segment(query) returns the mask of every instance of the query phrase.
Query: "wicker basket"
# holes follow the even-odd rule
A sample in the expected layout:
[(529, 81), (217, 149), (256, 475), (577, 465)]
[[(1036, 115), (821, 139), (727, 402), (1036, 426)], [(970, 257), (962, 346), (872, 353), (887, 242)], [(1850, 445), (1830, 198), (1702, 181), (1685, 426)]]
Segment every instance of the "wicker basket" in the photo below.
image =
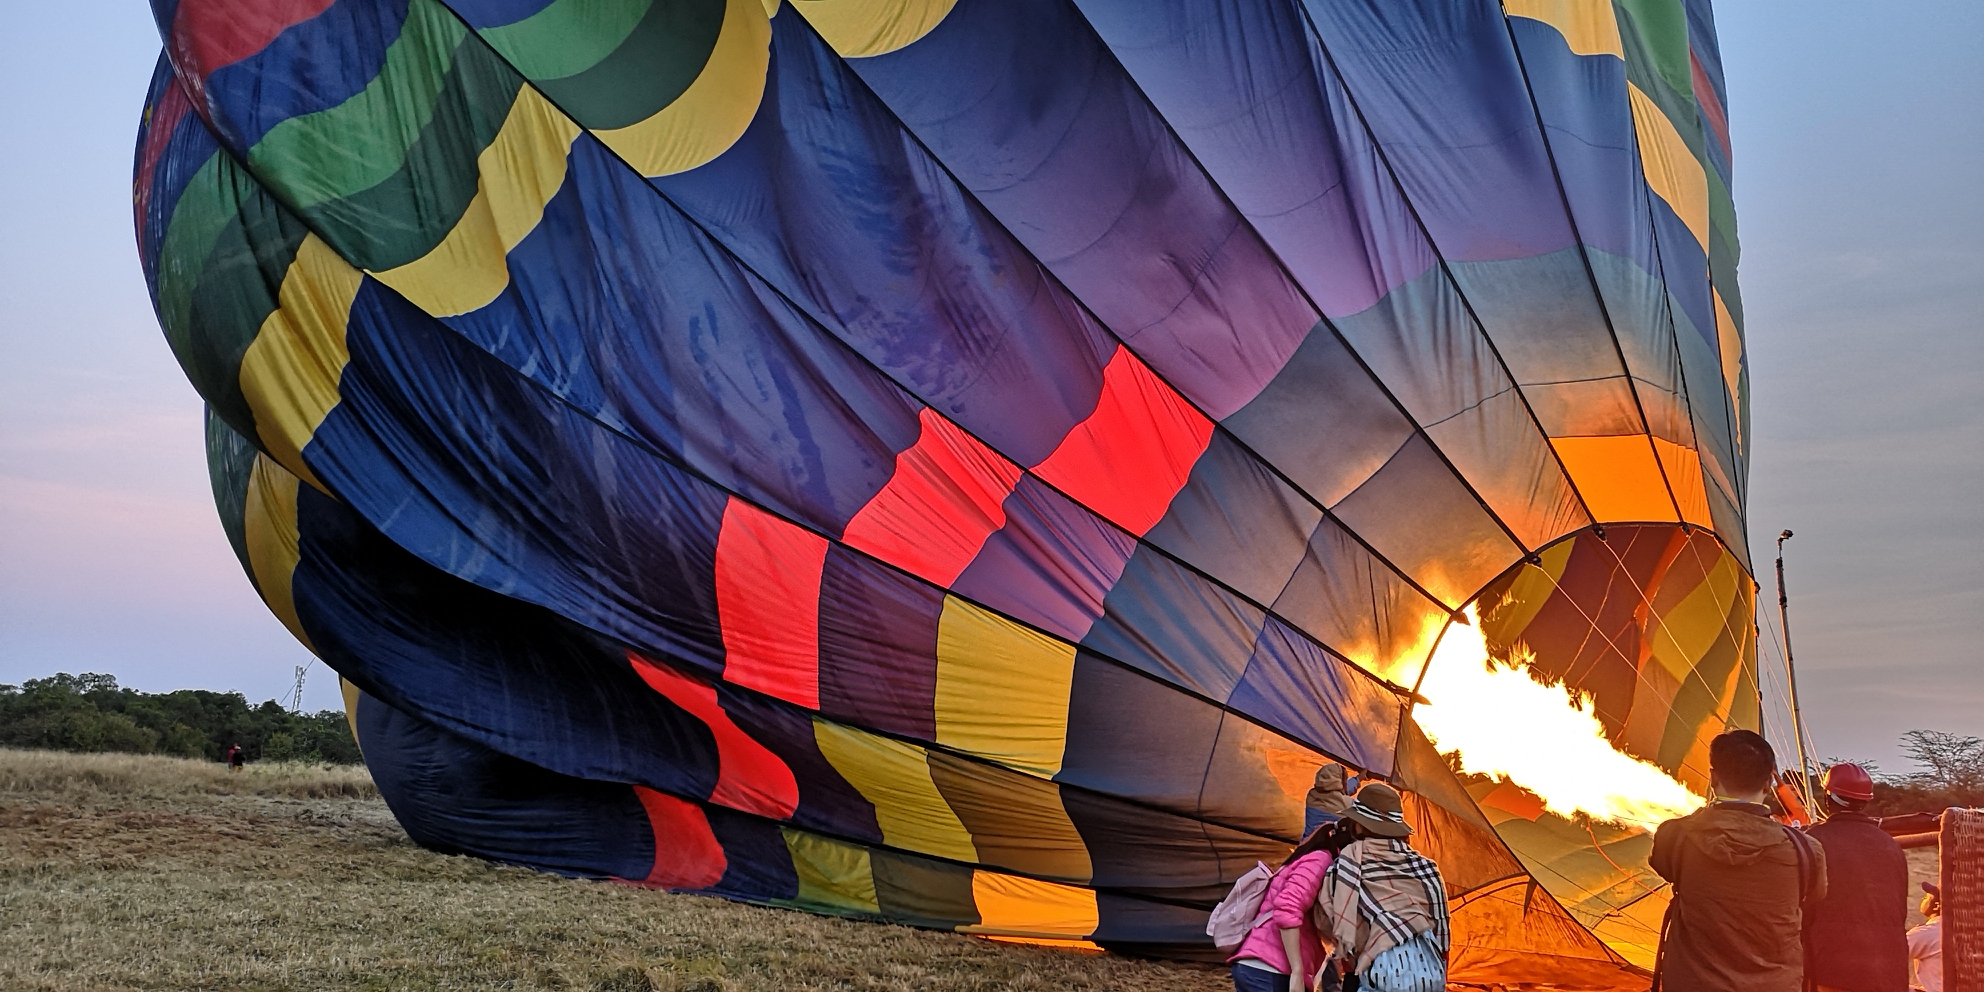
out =
[(1940, 883), (1943, 909), (1942, 926), (1944, 989), (1948, 992), (1984, 992), (1984, 809), (1951, 808), (1942, 815), (1940, 837)]

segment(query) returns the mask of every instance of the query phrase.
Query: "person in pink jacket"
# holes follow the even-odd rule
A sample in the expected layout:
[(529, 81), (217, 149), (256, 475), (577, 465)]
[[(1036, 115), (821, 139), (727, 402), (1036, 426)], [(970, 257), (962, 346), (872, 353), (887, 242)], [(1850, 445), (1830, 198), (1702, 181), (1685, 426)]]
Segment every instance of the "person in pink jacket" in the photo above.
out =
[(1320, 933), (1312, 923), (1310, 909), (1315, 905), (1325, 872), (1333, 858), (1326, 845), (1332, 832), (1325, 828), (1314, 831), (1294, 849), (1269, 881), (1259, 911), (1272, 914), (1249, 933), (1229, 960), (1236, 992), (1289, 992), (1310, 989), (1314, 974), (1326, 963)]

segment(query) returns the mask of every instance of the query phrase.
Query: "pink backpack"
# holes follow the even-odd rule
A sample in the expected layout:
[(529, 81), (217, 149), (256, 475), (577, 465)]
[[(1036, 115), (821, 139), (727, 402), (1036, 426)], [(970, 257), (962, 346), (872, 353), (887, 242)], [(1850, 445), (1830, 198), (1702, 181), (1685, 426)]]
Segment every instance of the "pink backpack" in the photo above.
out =
[(1263, 911), (1262, 906), (1269, 881), (1276, 871), (1258, 861), (1256, 866), (1237, 879), (1226, 898), (1215, 907), (1210, 916), (1206, 930), (1216, 947), (1222, 950), (1237, 948), (1253, 930), (1272, 916), (1272, 909)]

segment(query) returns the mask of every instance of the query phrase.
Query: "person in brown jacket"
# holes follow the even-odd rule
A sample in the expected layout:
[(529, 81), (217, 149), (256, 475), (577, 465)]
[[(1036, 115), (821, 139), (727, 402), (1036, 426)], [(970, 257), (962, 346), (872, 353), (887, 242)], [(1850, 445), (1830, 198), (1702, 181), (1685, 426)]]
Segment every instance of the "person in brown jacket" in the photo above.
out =
[(1808, 837), (1775, 821), (1766, 802), (1775, 773), (1775, 754), (1766, 741), (1755, 732), (1737, 729), (1715, 737), (1710, 748), (1711, 803), (1701, 810), (1659, 825), (1650, 857), (1651, 867), (1675, 887), (1657, 964), (1658, 987), (1666, 992), (1801, 992), (1804, 986), (1803, 905), (1825, 895), (1824, 849)]

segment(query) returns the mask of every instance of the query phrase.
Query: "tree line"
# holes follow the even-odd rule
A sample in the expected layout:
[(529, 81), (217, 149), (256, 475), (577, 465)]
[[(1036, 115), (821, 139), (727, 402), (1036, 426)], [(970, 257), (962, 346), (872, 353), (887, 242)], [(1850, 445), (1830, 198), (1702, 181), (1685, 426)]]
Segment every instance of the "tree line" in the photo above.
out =
[(1916, 772), (1896, 775), (1884, 774), (1873, 761), (1858, 761), (1874, 778), (1874, 800), (1867, 811), (1882, 816), (1916, 812), (1938, 812), (1950, 806), (1984, 807), (1984, 738), (1927, 730), (1913, 730), (1901, 736), (1899, 749), (1920, 768)]
[(162, 754), (221, 761), (232, 744), (242, 746), (248, 760), (285, 760), (350, 764), (361, 763), (360, 752), (342, 712), (292, 713), (273, 699), (252, 706), (241, 693), (196, 690), (150, 693), (120, 686), (112, 675), (59, 673), (48, 678), (27, 680), (21, 685), (0, 684), (0, 746), (76, 751)]
[[(249, 760), (287, 760), (355, 764), (363, 761), (343, 712), (291, 713), (273, 699), (252, 707), (241, 693), (196, 690), (150, 693), (119, 686), (111, 674), (59, 674), (18, 685), (0, 684), (0, 746), (95, 752), (155, 753), (221, 761), (230, 745), (240, 744)], [(1940, 810), (1949, 806), (1984, 806), (1984, 738), (1916, 729), (1903, 736), (1900, 749), (1922, 769), (1905, 775), (1884, 775), (1873, 762), (1860, 762), (1876, 777), (1875, 799), (1868, 811), (1881, 815)]]

